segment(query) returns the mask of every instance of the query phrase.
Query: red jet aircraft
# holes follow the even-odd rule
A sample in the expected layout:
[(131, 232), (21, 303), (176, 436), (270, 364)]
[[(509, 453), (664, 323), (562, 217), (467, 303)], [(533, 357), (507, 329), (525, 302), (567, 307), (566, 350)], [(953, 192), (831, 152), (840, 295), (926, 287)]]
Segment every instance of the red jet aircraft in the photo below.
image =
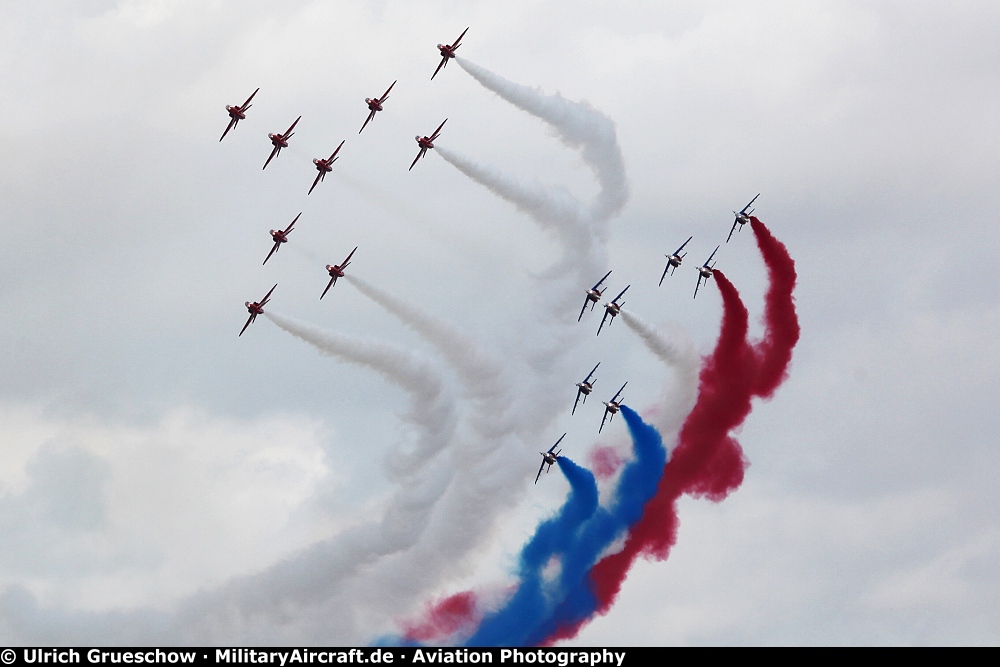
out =
[(260, 302), (245, 302), (245, 305), (250, 315), (239, 335), (240, 336), (255, 319), (259, 315), (263, 313), (263, 307), (268, 301), (277, 284), (276, 283)]
[(271, 153), (262, 169), (266, 169), (266, 167), (274, 157), (280, 153), (281, 149), (288, 146), (288, 141), (293, 134), (293, 130), (297, 123), (301, 119), (300, 115), (283, 134), (268, 133), (268, 136), (273, 146)]
[(259, 90), (258, 87), (247, 99), (241, 106), (234, 106), (226, 105), (226, 109), (230, 116), (230, 121), (219, 142), (221, 142), (229, 131), (237, 125), (239, 121), (245, 119), (245, 112), (252, 106), (250, 102)]
[(280, 245), (287, 242), (287, 237), (294, 225), (301, 215), (301, 211), (284, 230), (270, 230), (270, 234), (274, 241), (274, 245), (262, 264), (266, 264), (268, 260), (278, 249)]
[(357, 249), (357, 246), (340, 265), (327, 265), (326, 268), (331, 278), (331, 279), (321, 295), (320, 299), (322, 299), (330, 288), (336, 283), (337, 279), (345, 275), (344, 271), (349, 264), (352, 256)]
[(447, 121), (447, 117), (431, 136), (423, 136), (425, 137), (416, 136), (415, 138), (420, 148), (420, 151), (410, 166), (410, 171), (420, 158), (424, 157), (428, 149), (434, 148), (433, 141), (437, 139), (443, 126)]
[(431, 78), (431, 81), (441, 69), (446, 66), (448, 60), (455, 57), (455, 51), (460, 45), (461, 40), (469, 29), (468, 26), (455, 41), (452, 45), (446, 45), (438, 44), (437, 47), (442, 57), (441, 61)]
[(318, 158), (314, 159), (313, 162), (319, 172), (308, 192), (307, 195), (311, 193), (318, 183), (325, 179), (325, 174), (332, 171), (332, 163), (338, 159), (336, 156), (344, 143), (343, 140), (330, 157), (326, 159)]
[(395, 80), (379, 99), (365, 98), (367, 104), (370, 112), (359, 133), (360, 134), (369, 122), (374, 118), (376, 113), (383, 110), (382, 104), (386, 101), (392, 88), (396, 82)]

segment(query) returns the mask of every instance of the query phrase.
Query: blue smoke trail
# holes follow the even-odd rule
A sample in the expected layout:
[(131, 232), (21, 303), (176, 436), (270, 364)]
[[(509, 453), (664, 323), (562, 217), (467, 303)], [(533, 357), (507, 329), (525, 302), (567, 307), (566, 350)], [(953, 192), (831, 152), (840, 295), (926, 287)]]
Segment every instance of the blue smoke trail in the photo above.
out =
[[(598, 603), (590, 584), (588, 572), (605, 550), (641, 518), (644, 506), (655, 493), (668, 457), (659, 432), (641, 419), (637, 413), (623, 405), (621, 411), (632, 437), (636, 457), (622, 470), (611, 504), (606, 508), (598, 506), (596, 482), (590, 472), (563, 458), (557, 461), (571, 483), (570, 497), (558, 514), (540, 525), (534, 536), (523, 549), (519, 562), (520, 585), (503, 608), (486, 616), (466, 645), (477, 646), (518, 645), (538, 645), (557, 629), (593, 615)], [(561, 571), (553, 582), (544, 582), (543, 572), (553, 557), (560, 557)]]

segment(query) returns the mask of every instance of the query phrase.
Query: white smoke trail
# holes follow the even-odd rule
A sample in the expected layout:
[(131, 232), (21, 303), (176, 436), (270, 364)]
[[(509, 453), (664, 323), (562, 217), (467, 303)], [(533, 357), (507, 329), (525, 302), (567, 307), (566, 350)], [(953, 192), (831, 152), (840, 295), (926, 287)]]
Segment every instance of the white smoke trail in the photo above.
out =
[(554, 128), (560, 140), (569, 147), (580, 150), (582, 157), (598, 179), (601, 189), (590, 208), (592, 219), (599, 221), (606, 221), (621, 211), (628, 198), (628, 183), (613, 121), (587, 103), (568, 100), (558, 94), (546, 95), (541, 90), (512, 82), (467, 60), (456, 57), (456, 62), (482, 85), (513, 105), (545, 121)]
[(676, 438), (684, 419), (694, 406), (697, 396), (700, 359), (694, 344), (686, 330), (679, 325), (665, 325), (658, 330), (635, 314), (623, 309), (620, 314), (627, 326), (636, 333), (650, 351), (675, 372), (672, 384), (668, 384), (657, 407), (658, 411), (653, 421), (667, 445)]
[(386, 461), (391, 472), (403, 476), (414, 473), (427, 463), (434, 454), (449, 443), (454, 431), (456, 422), (456, 403), (440, 374), (431, 362), (406, 349), (383, 342), (373, 341), (326, 331), (300, 321), (268, 311), (264, 315), (282, 329), (308, 343), (324, 354), (371, 368), (407, 392), (411, 399), (411, 406), (404, 419), (418, 427), (420, 434), (416, 445), (407, 452), (399, 450), (393, 451)]

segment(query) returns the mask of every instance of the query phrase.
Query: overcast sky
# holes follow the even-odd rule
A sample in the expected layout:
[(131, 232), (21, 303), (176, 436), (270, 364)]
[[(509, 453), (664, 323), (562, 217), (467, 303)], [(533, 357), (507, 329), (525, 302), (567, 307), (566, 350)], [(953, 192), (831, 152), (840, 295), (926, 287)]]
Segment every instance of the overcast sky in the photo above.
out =
[[(718, 261), (757, 318), (767, 281), (749, 229), (725, 244), (732, 213), (760, 191), (755, 211), (796, 258), (802, 335), (786, 383), (770, 403), (758, 403), (738, 436), (751, 463), (743, 486), (722, 503), (685, 499), (677, 544), (668, 561), (637, 565), (613, 610), (580, 633), (578, 644), (995, 644), (1000, 642), (1000, 543), (996, 396), (1000, 395), (1000, 307), (998, 274), (1000, 6), (993, 2), (458, 2), (55, 0), (0, 6), (0, 222), (5, 242), (0, 247), (0, 533), (0, 634), (5, 642), (367, 642), (417, 613), (422, 602), (470, 587), (499, 590), (522, 542), (564, 498), (568, 485), (555, 473), (531, 487), (538, 451), (568, 431), (566, 453), (583, 463), (594, 445), (625, 442), (623, 422), (597, 435), (601, 393), (629, 381), (628, 405), (654, 408), (670, 375), (620, 321), (596, 338), (597, 310), (567, 334), (545, 322), (547, 271), (563, 258), (558, 240), (432, 152), (407, 173), (421, 136), (448, 118), (439, 144), (503, 171), (591, 202), (599, 189), (591, 170), (546, 125), (488, 92), (454, 62), (429, 81), (440, 58), (434, 48), (469, 27), (459, 54), (503, 77), (594, 106), (614, 122), (631, 196), (598, 248), (616, 290), (631, 284), (625, 307), (647, 320), (684, 327), (703, 353), (713, 346), (722, 309), (713, 285), (691, 300), (698, 265), (721, 242)], [(454, 327), (503, 367), (503, 381), (525, 390), (511, 405), (549, 405), (549, 387), (564, 386), (566, 408), (537, 415), (487, 460), (525, 481), (510, 489), (446, 569), (380, 589), (389, 602), (372, 606), (345, 627), (325, 627), (313, 617), (370, 580), (356, 573), (288, 607), (281, 563), (323, 569), (321, 545), (345, 544), (352, 529), (381, 523), (399, 488), (390, 460), (418, 437), (408, 393), (370, 369), (330, 358), (261, 317), (239, 338), (250, 302), (278, 283), (269, 309), (316, 327), (408, 351), (442, 387), (442, 407), (474, 415), (457, 374), (435, 348), (344, 281), (320, 301), (326, 270), (358, 245), (350, 273)], [(253, 622), (238, 616), (219, 622), (223, 601), (259, 584), (274, 592)], [(592, 402), (570, 419), (574, 386), (598, 360), (603, 371)], [(544, 382), (520, 378), (549, 344), (567, 349)], [(332, 173), (307, 197), (315, 159), (347, 139)], [(688, 261), (659, 288), (664, 256), (693, 234)], [(269, 132), (282, 132), (301, 114), (295, 137), (264, 172)], [(227, 104), (238, 105), (259, 86), (248, 117), (221, 142)], [(384, 111), (359, 135), (369, 98), (397, 80)], [(265, 267), (272, 230), (302, 212), (295, 231)]]

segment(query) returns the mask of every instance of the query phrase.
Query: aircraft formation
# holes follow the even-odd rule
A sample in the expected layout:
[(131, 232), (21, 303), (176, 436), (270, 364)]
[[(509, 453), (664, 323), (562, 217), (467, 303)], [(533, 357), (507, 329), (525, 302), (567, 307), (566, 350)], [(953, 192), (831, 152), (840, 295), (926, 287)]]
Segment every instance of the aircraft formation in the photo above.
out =
[[(300, 114), (284, 132), (266, 134), (273, 147), (262, 168), (263, 170), (287, 147), (302, 116)], [(252, 101), (261, 89), (257, 87), (241, 105), (225, 105), (230, 120), (219, 140), (220, 142), (246, 118)], [(317, 173), (306, 195), (310, 195), (332, 169), (346, 140), (342, 140), (329, 157), (312, 159)], [(585, 292), (585, 300), (578, 316), (579, 323), (590, 305), (591, 312), (601, 300), (607, 288), (605, 283), (613, 271), (609, 271)], [(606, 324), (610, 328), (616, 316), (620, 314), (624, 303), (621, 299), (632, 285), (628, 284), (612, 299), (604, 304), (605, 311), (597, 331), (598, 336)], [(684, 250), (694, 237), (690, 236), (672, 253), (665, 256), (667, 262), (658, 284), (662, 287), (665, 277), (674, 275), (688, 253)], [(577, 392), (570, 415), (575, 415), (577, 408), (593, 392), (599, 361), (581, 382), (576, 383)], [(409, 167), (408, 172), (432, 149), (446, 122), (447, 118), (429, 135), (415, 135), (419, 151)], [(359, 134), (374, 120), (377, 113), (384, 110), (384, 105), (397, 81), (393, 81), (379, 98), (363, 98), (369, 112), (361, 127)], [(432, 81), (455, 55), (469, 28), (467, 27), (452, 44), (437, 44), (441, 60), (431, 76)], [(626, 381), (610, 400), (603, 402), (605, 408), (598, 432), (602, 432), (605, 425), (611, 422), (622, 406)], [(567, 434), (565, 433), (545, 452), (540, 452), (542, 460), (534, 483), (561, 458), (562, 449), (557, 449)], [(301, 212), (282, 230), (270, 230), (273, 246), (263, 261), (265, 265), (287, 240), (290, 233), (302, 214)], [(325, 266), (330, 279), (319, 298), (323, 299), (339, 278), (344, 277), (345, 271), (358, 247), (355, 247), (340, 264)], [(260, 301), (245, 302), (249, 317), (240, 332), (240, 337), (263, 311), (277, 287), (276, 283)], [(751, 220), (758, 194), (738, 212), (733, 211), (734, 220), (725, 243), (730, 241), (737, 228), (742, 231), (743, 226)], [(712, 251), (705, 263), (697, 267), (698, 276), (693, 298), (697, 297), (698, 289), (712, 277), (715, 265), (714, 258), (721, 244)]]
[[(613, 271), (609, 271), (588, 289), (584, 290), (585, 299), (578, 316), (578, 323), (588, 310), (592, 311), (601, 300), (607, 288), (605, 283)], [(673, 276), (677, 268), (681, 266), (687, 253), (685, 249), (694, 237), (690, 235), (673, 253), (664, 255), (667, 262), (657, 286), (661, 286), (668, 275)], [(624, 302), (621, 300), (632, 284), (628, 284), (611, 300), (604, 303), (605, 312), (597, 331), (598, 336), (606, 324), (610, 328), (616, 316), (620, 314)], [(578, 405), (585, 404), (587, 396), (592, 393), (596, 379), (594, 375), (600, 365), (599, 361), (582, 381), (576, 384), (577, 392), (570, 415), (575, 415)], [(623, 402), (623, 393), (627, 383), (626, 381), (610, 400), (603, 403), (605, 409), (598, 433), (602, 432), (605, 425), (611, 422), (620, 409)], [(696, 298), (699, 288), (713, 276), (715, 264), (714, 257), (721, 247), (720, 243), (712, 252), (704, 263), (696, 268), (698, 275), (693, 297)], [(759, 196), (759, 192), (740, 212), (734, 211), (735, 220), (727, 238), (727, 244), (734, 231), (749, 222), (754, 209), (751, 207)], [(554, 447), (547, 452), (541, 453), (543, 461), (539, 476), (545, 466), (554, 464), (559, 457), (561, 451), (553, 453)]]

